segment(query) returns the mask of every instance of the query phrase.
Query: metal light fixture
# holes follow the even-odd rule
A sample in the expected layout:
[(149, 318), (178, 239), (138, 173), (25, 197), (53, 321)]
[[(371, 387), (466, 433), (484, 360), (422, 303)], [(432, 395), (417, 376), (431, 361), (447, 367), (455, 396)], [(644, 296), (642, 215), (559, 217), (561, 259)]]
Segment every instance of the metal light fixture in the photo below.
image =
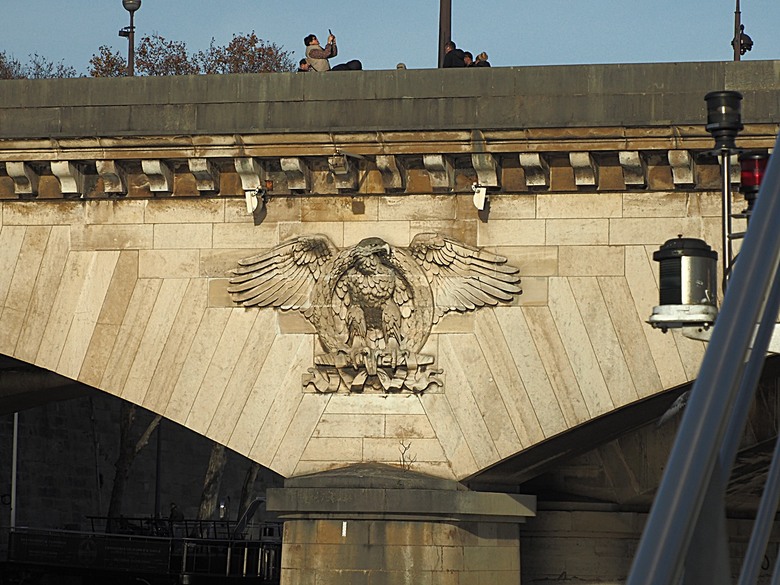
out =
[(741, 18), (740, 1), (736, 0), (735, 18), (734, 25), (734, 35), (731, 43), (733, 50), (733, 61), (740, 61), (741, 56), (744, 55), (753, 48), (753, 41), (744, 31), (744, 25), (741, 24)]
[(328, 163), (329, 169), (334, 175), (341, 176), (349, 174), (351, 170), (351, 164), (348, 156), (337, 151), (335, 155), (328, 157)]
[(730, 165), (730, 157), (732, 153), (738, 150), (735, 141), (737, 136), (744, 126), (741, 121), (741, 105), (742, 95), (736, 91), (725, 90), (709, 92), (704, 98), (707, 105), (707, 122), (706, 129), (715, 139), (714, 151), (720, 158), (722, 174), (722, 239), (724, 287), (731, 270), (733, 257), (732, 226), (732, 207)]
[(707, 122), (706, 129), (715, 139), (715, 150), (721, 150), (736, 149), (735, 139), (744, 126), (741, 122), (741, 105), (742, 95), (736, 91), (725, 90), (711, 92), (705, 95), (705, 99), (707, 106)]
[(660, 304), (654, 308), (651, 316), (648, 321), (653, 327), (660, 328), (664, 333), (667, 329), (694, 326), (707, 328), (714, 323), (717, 313), (717, 254), (704, 240), (680, 237), (666, 241), (663, 246), (653, 254), (653, 259), (660, 263)]
[(741, 153), (739, 157), (741, 174), (740, 177), (740, 190), (748, 205), (743, 214), (749, 219), (769, 160), (769, 155), (767, 150), (754, 150)]
[(141, 6), (141, 0), (122, 0), (123, 7), (130, 13), (130, 25), (119, 30), (119, 36), (128, 38), (128, 57), (126, 74), (129, 76), (134, 76), (134, 14)]
[(480, 185), (477, 183), (473, 183), (472, 188), (474, 193), (472, 201), (477, 210), (483, 211), (488, 204), (488, 200), (487, 187)]

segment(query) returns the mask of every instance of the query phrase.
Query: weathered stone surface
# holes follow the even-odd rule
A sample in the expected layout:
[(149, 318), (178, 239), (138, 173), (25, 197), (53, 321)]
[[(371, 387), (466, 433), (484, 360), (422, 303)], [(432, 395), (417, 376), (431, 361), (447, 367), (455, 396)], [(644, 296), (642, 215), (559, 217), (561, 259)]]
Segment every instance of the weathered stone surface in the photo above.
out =
[(160, 365), (161, 348), (164, 348), (174, 324), (189, 283), (187, 279), (165, 279), (162, 284), (146, 328), (140, 342), (139, 348), (129, 372), (122, 394), (123, 398), (137, 404), (143, 404), (145, 396), (150, 388), (151, 381), (157, 368), (166, 368), (170, 365), (164, 362)]
[(72, 249), (85, 251), (94, 250), (114, 250), (149, 249), (153, 247), (153, 226), (140, 224), (124, 225), (91, 224), (93, 225), (74, 225), (71, 229), (71, 243)]
[(625, 271), (625, 263), (624, 259), (625, 249), (619, 246), (559, 246), (558, 250), (559, 258), (558, 276), (622, 276)]
[(141, 250), (139, 254), (139, 278), (155, 278), (168, 279), (193, 278), (199, 276), (199, 255), (197, 250), (186, 249), (182, 250)]
[(26, 201), (12, 202), (8, 201), (3, 203), (3, 225), (7, 226), (16, 225), (78, 225), (83, 222), (84, 214), (84, 205), (78, 202)]
[(94, 387), (99, 387), (109, 360), (113, 351), (113, 347), (121, 327), (138, 278), (138, 251), (124, 251), (119, 253), (119, 257), (96, 324), (78, 379)]
[(548, 219), (572, 218), (574, 219), (623, 217), (623, 197), (620, 193), (576, 194), (555, 194), (551, 193), (537, 195), (537, 217)]
[[(0, 351), (44, 365), (144, 405), (260, 461), (283, 475), (298, 475), (376, 458), (398, 466), (402, 440), (416, 468), (442, 477), (465, 478), (622, 405), (689, 381), (698, 372), (702, 344), (652, 330), (643, 321), (656, 301), (658, 285), (651, 254), (664, 240), (680, 235), (705, 238), (717, 251), (720, 245), (718, 167), (701, 156), (711, 140), (700, 126), (699, 78), (683, 68), (632, 66), (556, 70), (537, 68), (458, 73), (491, 82), (472, 85), (448, 72), (365, 72), (357, 86), (332, 78), (275, 77), (227, 76), (223, 79), (102, 80), (121, 89), (99, 104), (83, 101), (91, 80), (40, 81), (41, 93), (29, 81), (4, 82), (0, 107), (0, 192), (0, 241)], [(401, 248), (424, 232), (436, 232), (502, 256), (519, 269), (523, 294), (481, 315), (452, 311), (433, 327), (421, 350), (441, 368), (441, 385), (411, 397), (380, 391), (351, 396), (304, 391), (303, 382), (321, 348), (312, 324), (303, 314), (238, 307), (226, 289), (237, 262), (301, 235), (326, 234), (339, 249), (376, 237)], [(776, 113), (757, 109), (740, 137), (756, 147), (775, 140)], [(336, 100), (352, 119), (331, 118), (312, 124), (309, 112)], [(489, 209), (478, 213), (471, 200), (474, 181), (491, 186)], [(243, 192), (268, 187), (265, 207), (247, 214)], [(727, 77), (728, 64), (706, 64), (707, 82)], [(28, 135), (20, 136), (20, 119), (3, 115), (10, 103), (26, 122)], [(774, 81), (750, 99), (776, 99)], [(294, 286), (300, 275), (291, 269), (276, 285)], [(19, 195), (30, 196), (36, 180), (38, 199), (18, 202)], [(663, 87), (646, 89), (664, 69)], [(320, 96), (304, 108), (300, 95)], [(13, 180), (31, 189), (16, 194)], [(765, 74), (765, 65), (741, 64)], [(90, 137), (77, 136), (85, 128), (97, 129)], [(57, 124), (45, 113), (57, 107)], [(461, 276), (448, 274), (451, 287)]]
[(546, 235), (545, 244), (550, 245), (592, 245), (607, 244), (609, 240), (609, 233), (611, 221), (606, 219), (551, 219), (546, 221)]
[(178, 224), (155, 224), (153, 234), (153, 245), (155, 249), (208, 249), (212, 248), (212, 238), (213, 228), (212, 224)]
[[(7, 291), (0, 306), (4, 306), (0, 312), (0, 352), (6, 355), (13, 355), (26, 315), (34, 294), (34, 286), (40, 270), (47, 244), (52, 228), (42, 226), (27, 228), (24, 232), (24, 240), (19, 240), (18, 236), (22, 233), (21, 229), (8, 231), (12, 238), (4, 238), (0, 234), (0, 239), (11, 244), (9, 254), (3, 259), (6, 281), (1, 285), (3, 290)], [(11, 260), (16, 260), (15, 267), (11, 267)]]

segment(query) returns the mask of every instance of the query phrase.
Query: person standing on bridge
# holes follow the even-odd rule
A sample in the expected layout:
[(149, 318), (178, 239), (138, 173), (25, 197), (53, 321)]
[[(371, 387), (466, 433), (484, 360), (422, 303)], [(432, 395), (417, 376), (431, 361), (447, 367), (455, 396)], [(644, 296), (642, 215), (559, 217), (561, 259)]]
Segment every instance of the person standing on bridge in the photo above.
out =
[(328, 41), (324, 49), (320, 44), (315, 34), (309, 34), (304, 38), (306, 60), (311, 70), (319, 72), (324, 71), (329, 71), (331, 68), (328, 59), (334, 57), (338, 54), (338, 50), (335, 37), (331, 32), (328, 37)]
[(338, 54), (338, 50), (335, 36), (329, 32), (328, 41), (325, 48), (321, 47), (316, 36), (312, 34), (308, 35), (303, 39), (306, 46), (306, 59), (310, 71), (314, 71), (318, 72), (323, 71), (362, 70), (362, 63), (358, 60), (351, 60), (346, 63), (340, 64), (331, 68), (328, 59), (334, 57)]
[(453, 41), (449, 40), (444, 45), (444, 51), (445, 53), (442, 66), (444, 68), (466, 67), (465, 58), (465, 54), (462, 50), (458, 49)]

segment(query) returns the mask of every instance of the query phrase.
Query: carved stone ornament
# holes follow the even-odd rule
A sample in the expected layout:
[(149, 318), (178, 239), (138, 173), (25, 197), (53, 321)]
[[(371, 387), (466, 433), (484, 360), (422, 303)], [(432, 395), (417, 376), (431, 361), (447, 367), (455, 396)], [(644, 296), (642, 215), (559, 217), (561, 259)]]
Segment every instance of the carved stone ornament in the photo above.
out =
[(394, 247), (378, 237), (366, 238), (354, 246), (340, 250), (324, 235), (301, 236), (287, 241), (266, 252), (240, 261), (227, 289), (235, 302), (247, 307), (271, 307), (300, 312), (313, 324), (325, 353), (315, 356), (314, 366), (304, 378), (304, 385), (320, 392), (423, 392), (435, 385), (441, 386), (440, 370), (432, 368), (435, 357), (420, 353), (435, 323), (449, 311), (464, 312), (509, 301), (522, 292), (517, 268), (506, 264), (505, 258), (439, 234), (417, 234), (407, 248)]

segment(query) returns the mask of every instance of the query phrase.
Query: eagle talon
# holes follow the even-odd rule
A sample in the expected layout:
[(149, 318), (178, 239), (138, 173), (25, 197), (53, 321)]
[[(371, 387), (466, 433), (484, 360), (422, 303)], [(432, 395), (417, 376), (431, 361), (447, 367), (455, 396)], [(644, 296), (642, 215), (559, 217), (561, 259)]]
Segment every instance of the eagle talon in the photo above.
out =
[(398, 342), (395, 338), (390, 338), (387, 342), (385, 348), (378, 353), (378, 361), (387, 365), (384, 358), (390, 358), (390, 365), (394, 370), (400, 362), (409, 356), (409, 351), (401, 348)]
[(369, 360), (365, 359), (371, 356), (371, 350), (361, 344), (356, 343), (354, 347), (349, 351), (350, 358), (354, 367), (366, 366)]

